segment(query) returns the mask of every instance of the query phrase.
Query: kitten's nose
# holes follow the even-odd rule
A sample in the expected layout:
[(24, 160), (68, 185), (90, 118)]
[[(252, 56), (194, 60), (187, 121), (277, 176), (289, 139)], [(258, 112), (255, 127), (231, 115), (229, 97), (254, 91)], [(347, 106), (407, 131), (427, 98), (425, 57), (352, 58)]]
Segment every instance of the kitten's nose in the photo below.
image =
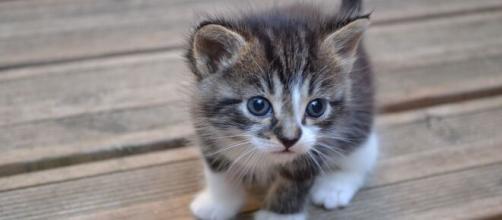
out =
[(278, 140), (283, 144), (286, 149), (286, 150), (290, 148), (299, 140), (302, 135), (302, 131), (300, 127), (298, 126), (293, 125), (285, 126), (283, 124), (274, 128), (273, 131)]
[(278, 140), (283, 144), (286, 149), (288, 149), (294, 145), (300, 138), (300, 136), (298, 136), (296, 137), (291, 139), (289, 138), (282, 137), (278, 137)]

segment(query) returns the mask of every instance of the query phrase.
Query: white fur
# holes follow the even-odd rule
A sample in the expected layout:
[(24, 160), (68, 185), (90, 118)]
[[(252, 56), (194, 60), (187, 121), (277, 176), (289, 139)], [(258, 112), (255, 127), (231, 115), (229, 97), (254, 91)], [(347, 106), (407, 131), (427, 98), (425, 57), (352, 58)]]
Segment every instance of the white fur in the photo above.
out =
[(308, 83), (301, 84), (297, 83), (292, 90), (292, 95), (291, 93), (293, 111), (296, 122), (297, 125), (301, 127), (302, 135), (296, 144), (291, 147), (290, 150), (298, 154), (302, 154), (308, 152), (312, 147), (316, 141), (316, 133), (318, 132), (318, 128), (307, 126), (302, 125), (302, 118), (304, 117), (305, 111), (306, 103), (302, 103), (303, 98), (301, 94), (307, 94), (308, 88)]
[(205, 167), (206, 188), (196, 196), (190, 205), (190, 208), (192, 212), (197, 218), (211, 220), (221, 220), (230, 219), (236, 215), (245, 202), (245, 192), (241, 185), (237, 183), (229, 182), (223, 173), (215, 173)]
[(301, 89), (299, 85), (298, 84), (294, 86), (291, 96), (292, 96), (292, 102), (293, 112), (295, 116), (296, 122), (296, 123), (300, 125), (303, 123), (301, 123), (304, 113), (302, 106), (303, 106), (301, 102), (302, 98)]
[(264, 210), (261, 210), (257, 212), (254, 217), (255, 220), (306, 220), (306, 216), (305, 213), (289, 214), (279, 214)]
[(274, 94), (269, 101), (271, 101), (271, 103), (273, 106), (274, 114), (277, 115), (281, 115), (282, 113), (282, 107), (283, 89), (284, 89), (280, 80), (278, 74), (274, 74), (272, 80), (273, 80), (274, 90)]
[(313, 202), (318, 205), (323, 206), (327, 209), (331, 209), (348, 205), (355, 193), (363, 186), (367, 173), (373, 169), (378, 155), (378, 140), (377, 136), (374, 132), (363, 145), (350, 155), (342, 160), (340, 164), (340, 170), (317, 177), (316, 181), (311, 191), (311, 197)]

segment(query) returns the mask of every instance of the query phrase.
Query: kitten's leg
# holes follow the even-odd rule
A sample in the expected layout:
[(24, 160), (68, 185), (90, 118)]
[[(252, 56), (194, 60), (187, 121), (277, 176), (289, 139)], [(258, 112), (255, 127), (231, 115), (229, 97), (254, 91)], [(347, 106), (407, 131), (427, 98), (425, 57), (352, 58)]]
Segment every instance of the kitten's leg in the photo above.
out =
[(341, 161), (340, 166), (340, 170), (317, 177), (311, 192), (312, 201), (316, 204), (324, 207), (327, 209), (331, 209), (348, 205), (354, 195), (363, 185), (367, 174), (371, 171), (375, 164), (378, 153), (378, 139), (375, 133), (372, 133), (364, 144), (351, 154)]
[(222, 220), (229, 219), (235, 216), (243, 205), (245, 201), (246, 192), (240, 183), (231, 182), (226, 178), (224, 173), (220, 172), (214, 172), (210, 169), (206, 167), (205, 170), (206, 188), (195, 197), (190, 206), (191, 211), (197, 218), (211, 220)]
[(313, 183), (313, 180), (296, 181), (284, 178), (279, 178), (268, 191), (263, 209), (262, 209), (255, 214), (255, 220), (306, 220), (305, 206), (308, 199), (309, 191)]

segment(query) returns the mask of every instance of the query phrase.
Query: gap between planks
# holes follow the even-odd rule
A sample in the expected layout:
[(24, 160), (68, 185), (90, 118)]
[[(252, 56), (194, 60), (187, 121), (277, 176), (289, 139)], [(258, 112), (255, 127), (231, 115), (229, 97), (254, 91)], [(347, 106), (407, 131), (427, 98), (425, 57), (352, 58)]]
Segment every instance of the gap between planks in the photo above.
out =
[[(158, 167), (149, 167), (139, 170), (134, 170), (55, 183), (7, 192), (1, 192), (0, 195), (6, 196), (3, 204), (5, 208), (11, 207), (6, 217), (16, 218), (24, 216), (28, 213), (33, 212), (39, 217), (54, 218), (58, 216), (67, 219), (71, 216), (77, 215), (76, 219), (108, 219), (113, 216), (119, 216), (123, 219), (132, 219), (142, 216), (147, 219), (169, 219), (181, 217), (189, 218), (190, 216), (186, 207), (195, 192), (200, 189), (200, 185), (195, 187), (191, 184), (186, 185), (186, 181), (193, 181), (202, 178), (200, 163), (193, 163), (193, 159), (166, 164)], [(416, 212), (418, 209), (425, 216), (447, 216), (460, 210), (455, 208), (458, 204), (465, 208), (481, 207), (473, 201), (480, 201), (489, 206), (481, 206), (484, 210), (502, 202), (502, 194), (487, 193), (487, 189), (491, 192), (501, 192), (496, 188), (501, 186), (495, 180), (499, 180), (502, 167), (502, 154), (498, 154), (497, 162), (482, 161), (478, 166), (461, 169), (456, 172), (452, 171), (437, 175), (423, 176), (414, 180), (402, 180), (389, 184), (379, 185), (363, 189), (356, 197), (352, 205), (341, 211), (328, 212), (313, 208), (312, 213), (322, 219), (326, 219), (328, 215), (336, 214), (343, 219), (351, 219), (350, 217), (364, 216), (368, 217), (374, 213), (381, 219), (390, 214), (410, 216), (409, 209)], [(50, 193), (52, 187), (62, 190), (63, 195), (60, 202), (78, 202), (73, 200), (79, 196), (71, 196), (66, 191), (83, 184), (92, 188), (99, 187), (99, 194), (82, 192), (86, 196), (80, 199), (91, 200), (75, 203), (76, 207), (55, 212), (51, 212), (52, 207), (48, 210), (37, 210), (37, 202), (35, 202), (30, 210), (23, 209), (23, 213), (17, 213), (10, 203), (26, 197), (19, 195), (15, 197), (8, 195), (16, 192), (34, 194), (31, 198), (42, 199), (42, 194)], [(128, 197), (121, 200), (120, 205), (110, 206), (113, 200), (101, 201), (108, 191), (116, 187), (120, 188), (116, 194), (127, 189), (132, 194), (139, 198)], [(163, 191), (150, 195), (138, 195), (136, 191), (140, 189), (126, 187), (135, 184), (144, 181), (149, 191)], [(140, 178), (139, 173), (151, 172), (157, 170), (145, 176), (164, 175), (165, 181), (146, 179)], [(483, 215), (497, 214), (501, 210), (481, 211), (466, 213), (472, 217), (479, 217)], [(390, 167), (380, 167), (380, 172), (397, 172)], [(446, 168), (441, 166), (430, 166), (432, 170), (440, 171)], [(138, 176), (138, 178), (129, 179), (117, 178), (126, 175)], [(389, 213), (380, 213), (377, 208), (383, 206), (388, 207), (384, 211)], [(113, 184), (114, 178), (123, 179), (121, 184)], [(175, 184), (166, 182), (165, 178), (177, 180)], [(433, 192), (436, 187), (441, 187), (441, 193)], [(189, 163), (191, 168), (184, 165), (179, 168), (178, 164)], [(462, 160), (451, 159), (457, 163), (461, 164)], [(429, 204), (428, 200), (437, 202), (437, 204)], [(407, 163), (402, 164), (392, 164), (406, 167)], [(412, 166), (405, 172), (409, 172), (414, 168)], [(45, 200), (45, 202), (51, 203), (53, 199)], [(93, 181), (104, 185), (91, 184)], [(170, 172), (178, 169), (181, 172)], [(471, 182), (462, 185), (461, 182)], [(387, 201), (381, 204), (379, 200)], [(466, 201), (464, 196), (471, 199)], [(175, 193), (179, 190), (184, 193)], [(401, 207), (403, 203), (408, 205)], [(434, 212), (434, 208), (440, 210)], [(41, 188), (39, 192), (36, 188)], [(416, 206), (407, 206), (413, 204)]]
[[(5, 125), (86, 114), (118, 110), (126, 108), (145, 107), (150, 105), (175, 104), (174, 101), (182, 101), (186, 94), (180, 98), (173, 95), (165, 97), (157, 94), (181, 94), (185, 92), (183, 87), (190, 87), (190, 74), (181, 58), (181, 51), (163, 53), (157, 53), (146, 56), (130, 56), (44, 67), (26, 68), (15, 71), (7, 71), (0, 75), (0, 82), (4, 87), (6, 99), (2, 105), (7, 105), (2, 113), (3, 119), (0, 124)], [(430, 39), (419, 37), (411, 39), (418, 45), (407, 43), (402, 43), (400, 50), (407, 51), (405, 57), (413, 62), (394, 61), (396, 57), (388, 53), (390, 43), (380, 43), (392, 40), (386, 39), (400, 35), (402, 39), (407, 38), (406, 32), (415, 29), (421, 32), (430, 32), (450, 26), (456, 27), (447, 32), (466, 29), (470, 32), (486, 32), (491, 26), (499, 23), (502, 18), (502, 14), (481, 15), (457, 21), (445, 21), (439, 26), (434, 23), (413, 27), (399, 31), (404, 27), (373, 33), (375, 39), (369, 45), (373, 52), (375, 59), (376, 79), (380, 88), (377, 98), (381, 112), (394, 112), (443, 103), (489, 96), (500, 94), (502, 85), (502, 77), (497, 62), (502, 56), (502, 50), (494, 44), (502, 44), (497, 33), (487, 33), (483, 41), (489, 42), (473, 46), (465, 46), (481, 41), (474, 36), (449, 41), (451, 45), (442, 45), (435, 41), (442, 38), (444, 34), (434, 34)], [(62, 90), (69, 89), (55, 82), (75, 83), (80, 82), (95, 90), (80, 88), (57, 94), (48, 89), (29, 84), (29, 78), (33, 81), (43, 80)], [(108, 80), (118, 84), (105, 84), (97, 81), (98, 75), (106, 76)], [(488, 20), (491, 24), (485, 28), (478, 28), (477, 23)], [(479, 77), (474, 72), (485, 67), (485, 77)], [(403, 77), (403, 85), (394, 81), (398, 77)], [(143, 83), (126, 83), (129, 78)], [(147, 73), (141, 79), (135, 71)], [(428, 82), (427, 78), (439, 77), (435, 82)], [(18, 103), (19, 96), (29, 103)], [(453, 74), (461, 74), (460, 78), (452, 78)], [(466, 65), (463, 70), (454, 67)], [(124, 87), (130, 84), (135, 87), (131, 88)], [(82, 96), (91, 96), (84, 100)], [(127, 68), (136, 70), (129, 72)]]
[[(47, 147), (27, 150), (29, 151), (16, 150), (11, 152), (7, 151), (2, 154), (4, 164), (0, 170), (4, 177), (22, 173), (26, 171), (26, 166), (31, 167), (31, 171), (40, 171), (65, 166), (74, 165), (129, 155), (133, 153), (142, 153), (155, 152), (185, 146), (188, 141), (193, 138), (193, 131), (189, 123), (182, 126), (170, 127), (167, 129), (155, 130), (136, 133), (129, 135), (119, 136), (111, 140), (88, 142), (83, 144), (76, 143), (83, 146), (63, 147), (56, 146), (52, 148)], [(502, 107), (502, 97), (498, 97), (467, 102), (462, 102), (396, 114), (377, 116), (377, 125), (381, 127), (407, 123), (411, 123), (415, 121), (432, 119), (471, 113), (473, 112), (498, 108)], [(122, 146), (115, 151), (103, 151), (104, 146)], [(36, 155), (39, 161), (33, 159), (33, 155)], [(169, 134), (175, 134), (171, 138)], [(128, 143), (124, 147), (123, 143)]]
[[(379, 170), (393, 170), (393, 172), (387, 172), (383, 174), (377, 174), (378, 178), (372, 181), (369, 186), (382, 185), (395, 182), (399, 179), (412, 179), (427, 175), (438, 173), (437, 169), (445, 169), (443, 172), (460, 169), (459, 165), (477, 166), (479, 162), (491, 162), (499, 160), (502, 154), (494, 153), (501, 149), (502, 139), (493, 138), (488, 140), (481, 140), (474, 144), (470, 143), (466, 144), (459, 143), (453, 148), (430, 149), (425, 152), (420, 152), (412, 154), (400, 154), (391, 152), (379, 166), (386, 167)], [(199, 154), (197, 147), (184, 147), (175, 149), (159, 151), (107, 160), (99, 161), (52, 169), (0, 178), (0, 191), (4, 191), (62, 181), (69, 181), (75, 179), (155, 166), (161, 166), (175, 162), (197, 159)], [(452, 104), (420, 110), (392, 115), (381, 116), (377, 118), (377, 127), (386, 129), (395, 134), (398, 130), (393, 132), (393, 128), (398, 128), (403, 125), (410, 125), (423, 122), (435, 118), (452, 118), (492, 111), (502, 107), (502, 97), (495, 99), (488, 99)], [(420, 165), (424, 161), (430, 161), (425, 164), (431, 164), (438, 161), (445, 163), (443, 167), (435, 165), (436, 169), (428, 170)], [(415, 167), (416, 172), (399, 172), (403, 164), (407, 164), (406, 168)], [(457, 160), (441, 160), (449, 155)], [(387, 142), (399, 142), (399, 140), (384, 140), (383, 145)], [(191, 130), (187, 130), (187, 135), (191, 136)], [(160, 138), (163, 132), (157, 132)], [(465, 157), (472, 154), (472, 159)], [(420, 131), (425, 132), (422, 127)]]
[[(83, 162), (88, 162), (94, 160), (91, 159), (92, 155), (99, 155), (102, 147), (112, 142), (106, 139), (107, 144), (97, 142), (91, 143), (92, 142), (87, 143), (81, 147), (79, 147), (75, 144), (76, 148), (85, 148), (85, 152), (79, 151), (75, 151), (75, 149), (61, 149), (69, 147), (67, 145), (63, 146), (56, 146), (46, 147), (45, 150), (38, 149), (28, 152), (21, 150), (14, 152), (6, 152), (6, 157), (19, 161), (24, 160), (15, 167), (20, 167), (24, 164), (29, 165), (35, 170), (47, 169), (59, 166), (57, 162), (60, 161), (68, 161), (63, 164), (68, 165), (80, 163), (79, 161), (69, 162), (68, 158), (76, 158), (73, 156), (82, 153), (82, 157), (91, 156)], [(439, 104), (446, 102), (458, 101), (496, 95), (498, 95), (500, 91), (500, 86), (496, 83), (502, 81), (502, 80), (494, 80), (490, 79), (487, 83), (490, 81), (494, 81), (493, 87), (483, 88), (479, 89), (479, 85), (487, 85), (481, 81), (477, 83), (473, 83), (475, 86), (467, 90), (468, 92), (461, 93), (457, 91), (449, 94), (444, 92), (444, 90), (438, 90), (442, 92), (436, 92), (436, 96), (430, 96), (425, 99), (430, 101), (428, 102), (418, 99), (419, 106), (414, 106), (409, 103), (405, 104), (393, 103), (394, 110), (386, 110), (391, 112), (398, 111), (394, 109), (398, 109), (400, 111), (409, 109), (410, 104), (413, 108)], [(44, 162), (37, 161), (36, 158), (30, 158), (29, 152), (39, 155), (46, 156), (53, 156), (53, 158), (46, 161), (44, 166)], [(134, 145), (129, 144), (123, 149), (124, 153), (112, 153), (113, 156), (106, 156), (102, 158), (109, 158), (122, 155), (127, 154), (127, 149), (138, 149), (140, 148), (135, 148)], [(167, 57), (171, 58), (176, 55), (169, 53), (168, 54), (158, 53), (159, 57)], [(10, 168), (11, 172), (6, 175), (10, 175), (18, 173), (23, 171)], [(9, 79), (9, 77), (14, 77), (10, 79), (18, 77), (13, 74), (6, 74), (4, 79)], [(118, 62), (114, 58), (103, 62)], [(483, 18), (486, 15), (476, 15), (477, 19)], [(133, 60), (137, 57), (126, 57), (124, 58)], [(124, 141), (116, 141), (115, 143), (127, 143)], [(62, 155), (62, 158), (54, 158), (58, 155)], [(10, 161), (11, 166), (17, 162)], [(27, 75), (19, 77), (30, 77), (29, 73)], [(393, 57), (386, 58), (383, 60), (389, 60)], [(103, 153), (107, 153), (106, 148)], [(76, 152), (76, 154), (72, 154), (71, 152)], [(88, 144), (94, 145), (89, 147)], [(158, 149), (156, 148), (148, 148), (151, 149)], [(130, 148), (127, 146), (134, 146)], [(492, 15), (488, 15), (489, 18)], [(37, 163), (39, 167), (37, 169)]]
[[(169, 5), (172, 3), (163, 3), (161, 2), (159, 6), (153, 7), (150, 5), (144, 6), (145, 13), (149, 12), (149, 14), (159, 14), (160, 20), (165, 20), (163, 24), (172, 28), (173, 25), (166, 21), (173, 20), (179, 20), (181, 16), (183, 21), (181, 25), (187, 27), (184, 29), (174, 28), (178, 30), (170, 34), (176, 38), (174, 45), (168, 42), (157, 42), (163, 38), (158, 37), (153, 39), (153, 44), (140, 40), (148, 37), (144, 36), (138, 39), (138, 36), (134, 35), (137, 42), (133, 43), (128, 42), (128, 44), (123, 43), (124, 46), (113, 46), (118, 48), (111, 48), (115, 52), (103, 51), (102, 47), (97, 47), (89, 46), (89, 47), (64, 51), (59, 51), (59, 53), (51, 52), (55, 54), (53, 59), (47, 60), (47, 54), (44, 56), (40, 53), (36, 51), (37, 45), (37, 40), (34, 41), (35, 47), (33, 54), (39, 54), (32, 57), (33, 55), (25, 54), (24, 60), (21, 58), (10, 61), (0, 66), (0, 70), (14, 69), (29, 66), (47, 65), (57, 63), (89, 59), (93, 59), (114, 56), (119, 56), (129, 54), (156, 52), (160, 50), (168, 50), (177, 48), (181, 48), (181, 39), (182, 33), (188, 31), (190, 17), (191, 13), (186, 12), (181, 15), (176, 18), (164, 18), (168, 15), (163, 15), (158, 12), (162, 7), (161, 5), (167, 7), (168, 11), (179, 6), (180, 5)], [(502, 4), (499, 2), (491, 0), (486, 0), (474, 3), (467, 1), (450, 1), (444, 0), (439, 2), (435, 1), (434, 2), (420, 1), (416, 1), (405, 1), (405, 3), (388, 1), (379, 2), (375, 1), (368, 1), (368, 9), (374, 9), (375, 25), (379, 26), (400, 23), (412, 22), (456, 16), (463, 16), (471, 14), (491, 12), (502, 9)], [(220, 1), (214, 5), (214, 3), (209, 6), (204, 7), (203, 2), (194, 1), (182, 7), (181, 11), (185, 12), (187, 8), (223, 8), (220, 6), (224, 5), (228, 8), (228, 2)], [(108, 11), (101, 12), (104, 7), (108, 9), (106, 3), (103, 3), (101, 10), (93, 9), (97, 11), (97, 15), (92, 16), (97, 18), (95, 22), (97, 26), (104, 25), (108, 23), (106, 18), (104, 21), (98, 19), (104, 16), (98, 13), (110, 13), (110, 17), (117, 16), (117, 18), (121, 18), (120, 13), (122, 12)], [(24, 2), (25, 4), (18, 5), (17, 8), (28, 7), (29, 9), (38, 7), (39, 13), (43, 12), (44, 10), (50, 13), (59, 15), (61, 12), (56, 10), (57, 13), (34, 3)], [(44, 21), (49, 23), (50, 28), (58, 30), (58, 23), (52, 24), (56, 21), (65, 20), (65, 21), (78, 23), (79, 19), (84, 19), (77, 16), (76, 21), (69, 19), (53, 18), (55, 21)], [(92, 11), (86, 11), (88, 10), (92, 10), (92, 6), (90, 6), (83, 4), (84, 8), (81, 12), (77, 11), (81, 17), (91, 16)], [(67, 6), (70, 11), (75, 9), (77, 5), (75, 3), (71, 3), (71, 7), (64, 5), (64, 2), (59, 2), (63, 11)], [(128, 4), (124, 4), (124, 11), (131, 13), (128, 9), (134, 11)], [(85, 30), (91, 21), (83, 20), (87, 22), (80, 22), (86, 25), (80, 29)], [(261, 6), (270, 5), (268, 1), (264, 1), (257, 4)], [(38, 28), (24, 28), (30, 30), (36, 30), (44, 26), (39, 24), (40, 25), (34, 25)], [(145, 33), (152, 32), (158, 35), (163, 35), (162, 33), (158, 33), (151, 30), (144, 30)], [(31, 14), (29, 10), (24, 13), (19, 13), (22, 15), (37, 14), (32, 12)], [(9, 30), (20, 30), (12, 27), (6, 29), (5, 34)], [(432, 2), (437, 6), (433, 8), (428, 7)], [(9, 16), (8, 15), (4, 20), (8, 26)], [(105, 36), (114, 34), (105, 32), (101, 34)], [(71, 34), (76, 30), (69, 29), (71, 30), (65, 30)], [(123, 39), (115, 39), (116, 42), (123, 42)], [(4, 4), (5, 10), (8, 9), (8, 4)], [(128, 20), (127, 16), (119, 20)], [(15, 55), (15, 52), (20, 52), (15, 50), (10, 53)], [(87, 41), (94, 38), (86, 37)], [(151, 21), (152, 25), (159, 23)], [(70, 43), (66, 43), (71, 46), (77, 46)], [(99, 39), (98, 42), (90, 41), (99, 45)], [(149, 27), (148, 23), (142, 26)], [(50, 33), (53, 35), (57, 35), (57, 30), (56, 33)], [(105, 42), (107, 37), (102, 37)], [(240, 1), (242, 8), (242, 3), (247, 1)], [(22, 36), (16, 39), (24, 39)], [(10, 17), (16, 18), (15, 14)], [(164, 12), (164, 14), (171, 14), (168, 12)], [(134, 26), (134, 21), (133, 23), (128, 25)], [(95, 3), (98, 7), (101, 4)], [(93, 32), (88, 30), (88, 34)], [(36, 36), (36, 32), (31, 34)], [(125, 34), (121, 34), (120, 36), (125, 36)], [(53, 46), (57, 48), (58, 44)], [(44, 48), (50, 52), (50, 49)], [(161, 27), (157, 27), (157, 29), (161, 29)], [(29, 22), (25, 21), (24, 22), (29, 24)], [(43, 37), (43, 32), (40, 33)], [(134, 45), (141, 45), (139, 46), (132, 46)], [(329, 2), (328, 0), (323, 3)], [(43, 48), (43, 45), (39, 46)], [(15, 3), (18, 4), (17, 0)], [(45, 44), (50, 45), (50, 43)], [(83, 15), (80, 15), (83, 12)]]

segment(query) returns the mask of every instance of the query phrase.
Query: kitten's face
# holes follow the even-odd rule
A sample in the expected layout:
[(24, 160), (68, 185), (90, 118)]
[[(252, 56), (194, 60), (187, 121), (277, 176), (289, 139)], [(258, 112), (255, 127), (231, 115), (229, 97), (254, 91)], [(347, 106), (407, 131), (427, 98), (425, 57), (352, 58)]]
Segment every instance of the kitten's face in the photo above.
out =
[[(287, 66), (279, 61), (270, 62), (262, 55), (266, 52), (260, 50), (261, 46), (255, 46), (253, 51), (241, 55), (238, 62), (223, 72), (209, 76), (201, 82), (200, 93), (203, 109), (210, 110), (204, 113), (213, 129), (210, 133), (217, 138), (218, 150), (233, 160), (244, 158), (243, 154), (259, 154), (266, 162), (277, 163), (285, 163), (295, 159), (300, 155), (309, 154), (316, 151), (314, 146), (322, 144), (322, 139), (333, 135), (336, 125), (336, 120), (342, 113), (346, 87), (342, 70), (333, 60), (328, 61), (319, 56), (313, 61), (306, 50), (302, 54), (299, 47), (295, 54), (290, 54), (289, 58), (298, 61)], [(286, 71), (291, 68), (291, 72)]]
[[(356, 48), (363, 31), (367, 25), (367, 21), (362, 20), (353, 22), (330, 34), (313, 33), (308, 26), (300, 27), (296, 25), (282, 29), (255, 30), (243, 29), (238, 31), (219, 25), (210, 24), (202, 27), (194, 34), (192, 48), (187, 56), (198, 79), (198, 87), (195, 95), (194, 120), (200, 136), (207, 142), (204, 151), (205, 155), (222, 154), (233, 161), (263, 163), (284, 164), (303, 155), (326, 155), (328, 151), (337, 153), (337, 143), (351, 138), (342, 133), (357, 128), (356, 121), (351, 125), (349, 113), (355, 110), (350, 103), (354, 97), (349, 75), (354, 61)], [(365, 114), (372, 110), (365, 109), (361, 112)]]
[[(341, 107), (342, 94), (338, 97), (328, 93), (337, 94), (336, 88), (329, 88), (330, 92), (326, 93), (321, 93), (317, 90), (309, 92), (309, 89), (317, 87), (311, 84), (307, 72), (290, 78), (286, 83), (280, 80), (279, 74), (272, 74), (272, 79), (265, 79), (271, 81), (271, 89), (260, 89), (266, 88), (266, 84), (254, 89), (242, 97), (242, 102), (238, 104), (236, 110), (250, 121), (249, 125), (246, 130), (242, 130), (248, 137), (251, 146), (261, 152), (268, 155), (271, 160), (278, 163), (287, 162), (301, 155), (306, 154), (312, 151), (314, 146), (323, 135), (323, 131), (329, 127), (325, 123), (333, 120), (336, 113), (336, 109)], [(338, 104), (338, 106), (331, 105), (334, 103)]]

